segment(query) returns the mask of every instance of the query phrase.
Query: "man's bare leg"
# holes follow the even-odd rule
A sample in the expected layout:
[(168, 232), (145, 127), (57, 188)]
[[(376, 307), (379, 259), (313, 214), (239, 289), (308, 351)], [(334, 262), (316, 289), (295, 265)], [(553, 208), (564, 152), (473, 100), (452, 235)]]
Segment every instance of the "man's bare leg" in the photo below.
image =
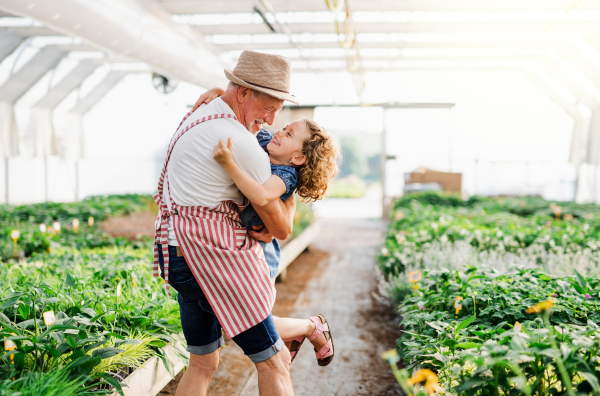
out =
[(209, 383), (217, 368), (219, 363), (219, 349), (207, 355), (202, 355), (190, 354), (190, 358), (189, 365), (186, 369), (179, 384), (176, 392), (176, 396), (206, 396)]
[(291, 361), (290, 354), (287, 348), (283, 349), (270, 358), (262, 362), (256, 363), (256, 368), (258, 372), (258, 384), (260, 396), (293, 396), (294, 393), (289, 370)]

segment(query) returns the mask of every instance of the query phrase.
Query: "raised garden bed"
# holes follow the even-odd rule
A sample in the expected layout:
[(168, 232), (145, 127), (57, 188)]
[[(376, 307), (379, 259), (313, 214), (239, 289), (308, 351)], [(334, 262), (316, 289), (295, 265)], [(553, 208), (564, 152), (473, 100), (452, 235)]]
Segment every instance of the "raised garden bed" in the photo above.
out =
[[(385, 243), (380, 252), (381, 289), (398, 307), (403, 332), (394, 351), (385, 354), (405, 392), (417, 395), (450, 393), (457, 396), (484, 395), (598, 395), (600, 379), (600, 296), (599, 243), (600, 227), (599, 206), (548, 202), (540, 198), (520, 197), (489, 198), (472, 197), (468, 200), (444, 194), (429, 193), (406, 196), (396, 201)], [(401, 358), (405, 369), (399, 371), (396, 364)], [(413, 388), (418, 382), (426, 386), (420, 390)]]
[[(122, 389), (125, 396), (153, 396), (159, 393), (173, 378), (165, 367), (163, 363), (158, 357), (154, 356), (145, 362), (142, 367), (138, 368), (121, 383), (127, 386)], [(173, 371), (175, 376), (185, 367), (184, 363), (176, 353), (173, 347), (169, 346), (164, 348), (167, 357), (174, 364)], [(177, 348), (189, 358), (189, 354), (181, 343), (177, 343)], [(116, 390), (113, 395), (118, 396)]]

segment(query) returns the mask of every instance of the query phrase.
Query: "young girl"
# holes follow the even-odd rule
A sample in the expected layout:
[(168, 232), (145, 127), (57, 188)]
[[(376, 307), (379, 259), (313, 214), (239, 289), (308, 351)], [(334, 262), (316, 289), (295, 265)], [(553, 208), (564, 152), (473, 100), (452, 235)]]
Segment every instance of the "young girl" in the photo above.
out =
[[(304, 202), (315, 201), (322, 199), (330, 183), (337, 173), (338, 150), (328, 133), (315, 122), (307, 119), (303, 119), (292, 122), (274, 135), (263, 129), (257, 135), (258, 142), (268, 154), (271, 164), (272, 176), (262, 185), (250, 177), (235, 163), (231, 149), (231, 140), (226, 144), (223, 139), (214, 147), (213, 157), (225, 170), (240, 190), (249, 200), (252, 205), (263, 206), (277, 199), (287, 200), (296, 190)], [(288, 348), (293, 361), (306, 336), (314, 346), (319, 366), (326, 366), (332, 361), (334, 350), (329, 326), (323, 314), (306, 319), (279, 318), (274, 317), (277, 330)], [(278, 242), (275, 238), (272, 243), (261, 242), (272, 278), (276, 277), (280, 259)], [(263, 224), (253, 207), (249, 205), (240, 215), (240, 219), (245, 227), (250, 229), (254, 226)], [(208, 103), (223, 93), (217, 88), (207, 92), (196, 103)]]

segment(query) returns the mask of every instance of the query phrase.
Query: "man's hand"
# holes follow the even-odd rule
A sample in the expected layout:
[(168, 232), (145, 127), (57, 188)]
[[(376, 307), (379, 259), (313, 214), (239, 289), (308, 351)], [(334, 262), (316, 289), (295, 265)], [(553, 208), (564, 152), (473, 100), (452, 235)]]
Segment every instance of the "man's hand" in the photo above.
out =
[(226, 167), (234, 162), (232, 150), (232, 142), (230, 137), (226, 146), (224, 139), (220, 139), (219, 144), (215, 145), (213, 151), (213, 157), (221, 166)]
[(254, 208), (262, 220), (269, 232), (273, 236), (281, 240), (288, 238), (292, 231), (293, 225), (293, 221), (295, 210), (295, 197), (293, 195), (285, 201), (281, 201), (281, 199), (277, 199), (264, 206), (254, 206)]
[(222, 96), (224, 92), (221, 88), (215, 87), (217, 88), (213, 88), (206, 92), (202, 94), (196, 102), (192, 110), (193, 113), (198, 107), (199, 107), (203, 104), (207, 104), (218, 97)]
[(262, 225), (252, 226), (253, 230), (249, 231), (249, 235), (254, 239), (262, 242), (269, 243), (273, 241), (274, 237), (272, 236), (264, 225)]

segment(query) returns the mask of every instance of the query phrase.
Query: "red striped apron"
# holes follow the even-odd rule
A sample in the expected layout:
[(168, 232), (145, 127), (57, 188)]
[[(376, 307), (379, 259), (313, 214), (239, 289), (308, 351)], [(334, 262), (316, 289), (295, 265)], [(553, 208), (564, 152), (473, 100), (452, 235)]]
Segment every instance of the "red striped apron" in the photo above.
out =
[(181, 122), (169, 145), (167, 155), (158, 184), (158, 193), (153, 196), (159, 208), (155, 241), (153, 275), (159, 277), (158, 250), (157, 243), (161, 243), (164, 262), (164, 280), (169, 291), (168, 219), (172, 218), (176, 238), (187, 263), (207, 298), (221, 325), (230, 338), (262, 322), (271, 312), (275, 299), (275, 289), (270, 279), (268, 269), (261, 246), (248, 235), (246, 229), (240, 224), (239, 213), (244, 206), (231, 201), (225, 201), (214, 208), (199, 206), (180, 206), (175, 203), (169, 191), (171, 211), (163, 200), (163, 189), (165, 181), (169, 190), (167, 168), (173, 148), (181, 136), (193, 127), (203, 122), (220, 118), (228, 118), (238, 122), (234, 114), (216, 114), (207, 116), (193, 122), (185, 128), (181, 128), (184, 122), (192, 113), (188, 113)]

